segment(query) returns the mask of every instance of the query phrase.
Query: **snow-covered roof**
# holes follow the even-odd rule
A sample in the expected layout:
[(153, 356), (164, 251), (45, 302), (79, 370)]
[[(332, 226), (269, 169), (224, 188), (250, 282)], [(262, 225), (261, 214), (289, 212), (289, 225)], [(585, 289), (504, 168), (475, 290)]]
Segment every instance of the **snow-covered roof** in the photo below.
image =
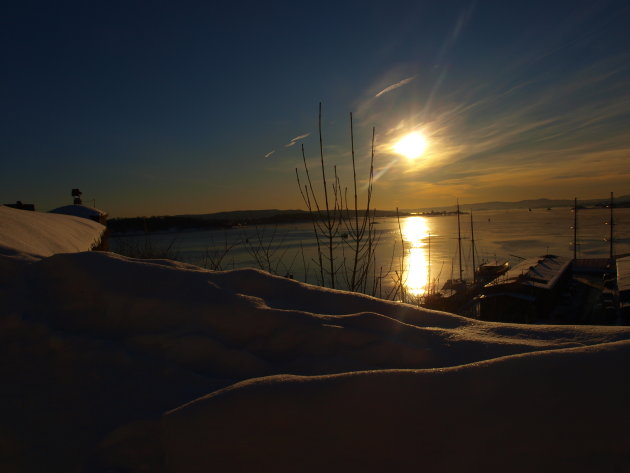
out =
[(50, 256), (57, 253), (66, 253), (90, 250), (100, 242), (105, 227), (95, 221), (72, 216), (14, 209), (0, 204), (0, 255), (29, 260)]
[(83, 205), (74, 204), (72, 205), (68, 205), (57, 208), (50, 211), (51, 213), (55, 213), (75, 216), (88, 219), (95, 218), (105, 217), (108, 215), (105, 211), (91, 207)]
[(524, 294), (516, 292), (506, 291), (500, 292), (493, 292), (489, 294), (482, 294), (480, 297), (481, 300), (494, 298), (499, 297), (508, 297), (514, 299), (518, 299), (529, 303), (536, 301), (536, 297), (532, 295), (528, 294)]
[(617, 283), (619, 292), (630, 291), (630, 256), (628, 257), (619, 258), (616, 260), (617, 270)]
[(591, 273), (600, 274), (607, 273), (611, 271), (612, 261), (610, 258), (579, 258), (574, 260), (573, 259), (572, 268), (573, 271), (579, 273)]
[(570, 259), (553, 255), (546, 255), (541, 257), (526, 259), (512, 268), (502, 277), (501, 277), (486, 286), (489, 287), (517, 283), (523, 285), (545, 289), (549, 289), (553, 288), (558, 280), (564, 273), (571, 263)]

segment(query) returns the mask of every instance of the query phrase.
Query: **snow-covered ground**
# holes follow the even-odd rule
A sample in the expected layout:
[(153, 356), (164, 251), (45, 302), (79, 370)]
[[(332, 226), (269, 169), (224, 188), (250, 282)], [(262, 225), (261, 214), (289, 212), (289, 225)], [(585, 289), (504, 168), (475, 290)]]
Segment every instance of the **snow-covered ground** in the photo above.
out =
[(18, 259), (14, 255), (34, 246), (27, 234), (15, 234), (3, 247), (25, 240), (11, 255), (0, 254), (0, 378), (0, 471), (255, 472), (534, 471), (625, 471), (630, 453), (629, 414), (630, 384), (625, 373), (630, 353), (630, 330), (620, 327), (533, 326), (487, 323), (350, 293), (319, 288), (251, 269), (217, 272), (166, 260), (136, 260), (105, 252), (56, 252)]
[(98, 245), (105, 227), (97, 222), (76, 216), (20, 210), (0, 205), (0, 255), (9, 256), (15, 258), (33, 260), (59, 253), (68, 253), (89, 250)]

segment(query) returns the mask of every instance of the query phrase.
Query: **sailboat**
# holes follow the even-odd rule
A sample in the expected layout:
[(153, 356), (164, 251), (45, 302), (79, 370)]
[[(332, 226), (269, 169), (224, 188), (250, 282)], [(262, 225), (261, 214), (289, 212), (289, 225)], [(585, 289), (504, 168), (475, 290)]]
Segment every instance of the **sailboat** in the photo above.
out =
[(472, 265), (474, 269), (473, 280), (473, 285), (476, 286), (480, 289), (487, 283), (506, 273), (510, 268), (509, 260), (502, 263), (494, 262), (494, 264), (485, 262), (480, 264), (479, 266), (475, 266), (475, 253), (476, 249), (475, 247), (474, 232), (473, 215), (471, 209), (470, 216), (472, 255)]
[(456, 279), (452, 277), (446, 281), (440, 290), (436, 291), (430, 291), (424, 295), (423, 306), (429, 308), (437, 310), (450, 311), (454, 312), (465, 302), (467, 291), (467, 285), (463, 278), (462, 254), (461, 239), (461, 224), (460, 217), (461, 213), (459, 203), (457, 200), (457, 208), (456, 212), (457, 216), (458, 236), (458, 249), (459, 271), (459, 278)]
[(472, 210), (470, 213), (471, 236), (473, 277), (473, 281), (465, 281), (463, 277), (462, 252), (460, 209), (459, 202), (457, 202), (458, 248), (459, 278), (454, 279), (451, 274), (451, 279), (447, 280), (439, 291), (431, 291), (427, 294), (425, 294), (423, 306), (434, 309), (456, 312), (479, 294), (484, 285), (510, 270), (510, 265), (508, 261), (501, 263), (494, 262), (494, 264), (485, 262), (476, 267), (475, 254), (475, 245), (473, 215)]
[(496, 263), (483, 263), (478, 266), (476, 270), (476, 275), (478, 281), (486, 283), (491, 281), (504, 274), (510, 269), (510, 265), (509, 261), (506, 261), (502, 263), (494, 262)]

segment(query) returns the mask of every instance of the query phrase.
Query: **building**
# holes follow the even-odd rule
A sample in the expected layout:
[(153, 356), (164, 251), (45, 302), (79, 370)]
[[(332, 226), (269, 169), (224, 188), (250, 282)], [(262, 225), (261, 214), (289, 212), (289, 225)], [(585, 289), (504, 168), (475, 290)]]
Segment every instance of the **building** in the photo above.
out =
[(628, 256), (616, 259), (617, 275), (617, 284), (619, 307), (621, 317), (627, 323), (630, 319), (630, 256)]
[(69, 215), (92, 220), (102, 224), (106, 226), (107, 218), (107, 213), (101, 210), (83, 205), (73, 204), (71, 205), (63, 206), (52, 210), (49, 212), (53, 213)]
[(19, 200), (15, 202), (17, 203), (9, 204), (4, 204), (5, 206), (21, 210), (35, 211), (35, 205), (33, 204), (24, 204), (20, 201)]
[(571, 260), (567, 258), (551, 255), (544, 256), (525, 260), (511, 269), (503, 276), (484, 286), (479, 301), (479, 318), (483, 320), (522, 323), (530, 323), (548, 316), (553, 309), (564, 287), (571, 277)]

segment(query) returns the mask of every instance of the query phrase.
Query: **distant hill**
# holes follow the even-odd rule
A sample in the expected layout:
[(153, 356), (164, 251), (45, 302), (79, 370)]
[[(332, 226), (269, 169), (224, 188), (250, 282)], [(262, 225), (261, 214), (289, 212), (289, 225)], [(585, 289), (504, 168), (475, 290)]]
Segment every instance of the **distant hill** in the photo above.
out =
[[(460, 204), (463, 210), (497, 210), (527, 208), (543, 208), (564, 207), (573, 206), (574, 202), (572, 199), (554, 199), (541, 198), (510, 202), (494, 201), (472, 204), (464, 203)], [(603, 199), (592, 199), (582, 200), (578, 199), (579, 206), (593, 207), (607, 205), (610, 199), (605, 198)], [(455, 204), (450, 206), (434, 207), (429, 207), (413, 209), (405, 209), (406, 212), (428, 211), (432, 210), (437, 211), (451, 211), (455, 209)], [(622, 207), (630, 206), (630, 195), (623, 195), (625, 196), (615, 197), (615, 206)]]
[(297, 209), (292, 210), (266, 209), (264, 210), (249, 210), (227, 211), (203, 214), (193, 214), (179, 215), (179, 217), (214, 220), (235, 221), (244, 221), (255, 220), (279, 216), (282, 215), (301, 215), (299, 214), (309, 215), (306, 211)]
[[(269, 209), (267, 210), (249, 210), (220, 212), (207, 214), (187, 215), (181, 215), (181, 217), (209, 220), (216, 220), (249, 223), (276, 223), (294, 221), (306, 221), (310, 220), (310, 213), (304, 210), (287, 210)], [(396, 216), (396, 210), (376, 210), (374, 214), (378, 217), (389, 217)], [(406, 216), (409, 212), (400, 211), (400, 216)]]
[[(309, 222), (312, 218), (309, 212), (301, 210), (287, 210), (270, 209), (266, 210), (255, 210), (220, 212), (208, 214), (123, 218), (111, 219), (107, 222), (111, 232), (118, 234), (125, 233), (145, 233), (178, 230), (192, 230), (229, 228), (240, 225), (270, 225), (288, 223)], [(374, 214), (378, 217), (392, 217), (397, 215), (395, 211), (378, 211)], [(400, 212), (399, 216), (408, 216), (407, 212)]]
[[(262, 210), (248, 210), (228, 211), (204, 214), (191, 214), (171, 216), (160, 216), (110, 219), (107, 225), (113, 233), (166, 231), (172, 230), (229, 228), (236, 225), (255, 225), (293, 223), (311, 221), (311, 215), (307, 211), (296, 209), (287, 210), (271, 209)], [(461, 204), (462, 211), (473, 210), (496, 210), (526, 208), (548, 208), (573, 206), (573, 200), (557, 200), (541, 198), (514, 202), (503, 202), (499, 201), (467, 204)], [(401, 217), (406, 216), (413, 212), (451, 212), (455, 210), (455, 205), (450, 206), (418, 208), (414, 209), (403, 209), (398, 212)], [(590, 207), (604, 206), (608, 204), (608, 199), (592, 199), (588, 200), (578, 200), (579, 206)], [(615, 207), (630, 207), (630, 194), (615, 198)], [(396, 210), (376, 210), (375, 217), (396, 217)]]

